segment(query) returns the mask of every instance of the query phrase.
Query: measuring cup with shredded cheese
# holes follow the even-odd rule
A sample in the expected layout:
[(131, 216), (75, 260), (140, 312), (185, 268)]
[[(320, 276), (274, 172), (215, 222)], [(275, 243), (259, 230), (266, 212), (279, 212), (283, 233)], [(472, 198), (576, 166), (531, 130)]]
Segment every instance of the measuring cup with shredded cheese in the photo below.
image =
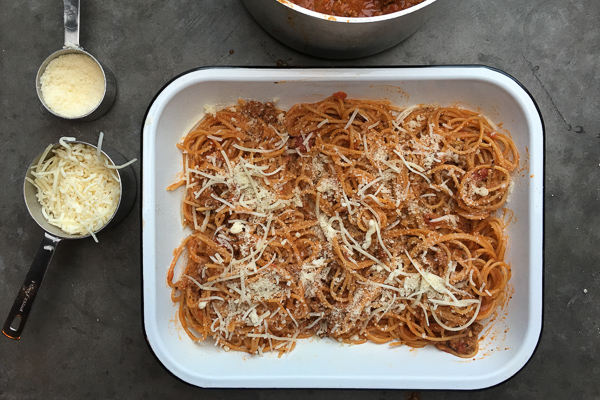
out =
[[(98, 147), (78, 141), (71, 137), (62, 137), (57, 144), (49, 145), (34, 161), (28, 170), (24, 185), (24, 196), (28, 210), (37, 223), (45, 230), (45, 235), (23, 284), (14, 302), (2, 331), (8, 338), (19, 339), (37, 292), (59, 242), (64, 239), (78, 239), (92, 236), (97, 243), (96, 234), (109, 224), (117, 223), (128, 214), (135, 200), (135, 178), (131, 169), (126, 167), (137, 160), (125, 162), (121, 155), (113, 151), (102, 151), (103, 134), (100, 133)], [(116, 167), (114, 160), (125, 163)]]
[[(133, 160), (119, 167), (114, 166), (101, 151), (101, 140), (97, 149), (85, 143), (75, 142), (75, 138), (64, 137), (59, 140), (60, 146), (55, 148), (50, 144), (31, 172), (32, 177), (25, 178), (37, 188), (37, 198), (42, 207), (42, 214), (49, 223), (72, 235), (90, 235), (97, 241), (95, 233), (105, 226), (116, 212), (121, 192), (120, 179), (114, 169), (125, 167), (136, 160)], [(50, 152), (55, 154), (47, 158)]]

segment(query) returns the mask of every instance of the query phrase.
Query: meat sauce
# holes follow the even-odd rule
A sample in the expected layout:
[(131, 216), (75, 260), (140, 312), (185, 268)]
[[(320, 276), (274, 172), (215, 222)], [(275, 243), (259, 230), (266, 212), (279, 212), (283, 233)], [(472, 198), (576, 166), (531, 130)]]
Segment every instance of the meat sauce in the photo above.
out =
[(483, 328), (482, 324), (474, 323), (469, 329), (466, 336), (458, 338), (452, 339), (445, 343), (441, 343), (435, 346), (440, 350), (445, 351), (460, 357), (467, 358), (473, 357), (477, 353), (479, 346), (479, 336)]
[(344, 17), (370, 17), (393, 13), (404, 10), (408, 8), (423, 2), (425, 0), (290, 0), (291, 2), (307, 9), (325, 14)]

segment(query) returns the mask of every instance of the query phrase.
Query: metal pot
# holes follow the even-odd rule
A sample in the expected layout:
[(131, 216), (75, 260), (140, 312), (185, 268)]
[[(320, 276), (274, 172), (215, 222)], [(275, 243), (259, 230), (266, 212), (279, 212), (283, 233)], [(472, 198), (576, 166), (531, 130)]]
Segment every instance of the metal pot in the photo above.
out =
[(339, 17), (314, 12), (296, 5), (286, 0), (242, 0), (249, 12), (264, 29), (278, 40), (295, 49), (308, 54), (324, 58), (339, 59), (346, 59), (362, 57), (372, 55), (387, 49), (403, 41), (415, 32), (435, 11), (441, 2), (434, 0), (428, 0), (402, 11), (374, 17), (355, 18)]

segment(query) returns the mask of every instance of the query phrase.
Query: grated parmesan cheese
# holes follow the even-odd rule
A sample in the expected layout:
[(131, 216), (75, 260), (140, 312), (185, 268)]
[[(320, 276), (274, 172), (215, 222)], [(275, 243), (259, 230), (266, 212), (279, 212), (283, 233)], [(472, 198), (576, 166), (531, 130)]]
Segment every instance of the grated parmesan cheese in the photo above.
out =
[(238, 234), (238, 233), (242, 232), (244, 224), (240, 221), (235, 221), (231, 228), (230, 227), (230, 232), (234, 234)]
[(489, 190), (485, 187), (481, 187), (473, 186), (472, 190), (474, 191), (472, 192), (480, 196), (486, 196), (489, 194)]
[(98, 106), (104, 97), (105, 86), (104, 75), (98, 63), (89, 55), (72, 53), (62, 55), (54, 59), (48, 64), (40, 78), (40, 92), (45, 104), (56, 114), (69, 118), (77, 118), (88, 114)]
[(337, 232), (331, 225), (330, 221), (329, 220), (326, 215), (322, 214), (318, 216), (318, 223), (326, 237), (328, 241), (331, 241), (335, 236)]

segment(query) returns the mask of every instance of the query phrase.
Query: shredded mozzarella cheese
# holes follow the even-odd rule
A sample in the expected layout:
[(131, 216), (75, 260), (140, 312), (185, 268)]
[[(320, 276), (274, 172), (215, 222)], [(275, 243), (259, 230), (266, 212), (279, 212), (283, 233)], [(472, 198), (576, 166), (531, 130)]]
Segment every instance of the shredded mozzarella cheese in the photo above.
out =
[[(121, 186), (118, 176), (111, 170), (115, 168), (101, 152), (101, 147), (103, 134), (101, 133), (97, 149), (82, 143), (69, 144), (76, 138), (64, 137), (59, 140), (60, 147), (52, 150), (52, 145), (48, 146), (31, 172), (32, 178), (26, 179), (37, 188), (37, 198), (42, 206), (42, 213), (49, 223), (72, 235), (92, 235), (96, 241), (95, 233), (108, 223), (116, 211), (121, 193)], [(46, 160), (46, 157), (51, 151), (55, 154)], [(123, 166), (129, 165), (133, 160)]]

